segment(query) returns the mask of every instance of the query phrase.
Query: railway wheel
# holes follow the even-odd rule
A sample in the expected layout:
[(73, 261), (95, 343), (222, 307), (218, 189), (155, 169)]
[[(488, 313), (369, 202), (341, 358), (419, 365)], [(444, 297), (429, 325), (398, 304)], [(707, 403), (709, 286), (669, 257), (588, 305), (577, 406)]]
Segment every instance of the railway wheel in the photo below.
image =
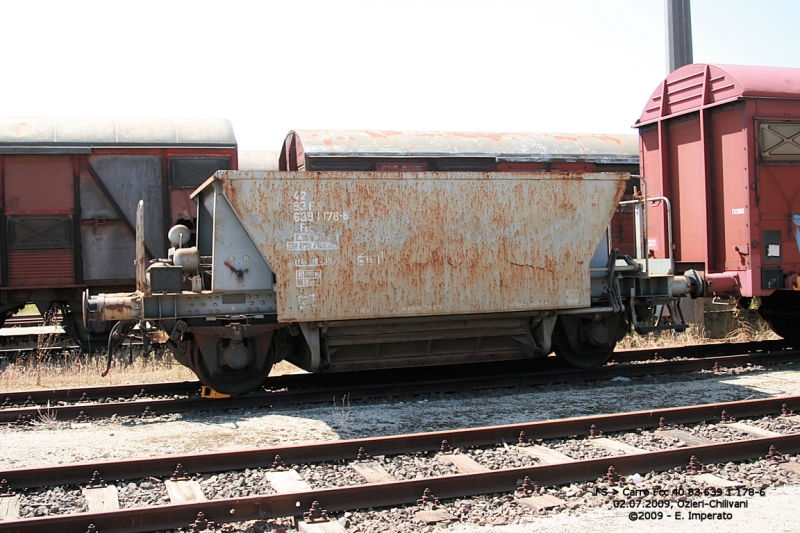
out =
[(251, 335), (233, 335), (234, 339), (220, 331), (225, 328), (194, 328), (190, 335), (184, 338), (185, 353), (188, 367), (195, 372), (201, 383), (221, 393), (233, 395), (242, 394), (256, 389), (266, 380), (273, 365), (275, 357), (275, 351), (272, 341), (273, 329), (249, 325)]
[(613, 315), (599, 319), (565, 315), (561, 315), (558, 320), (554, 332), (553, 342), (556, 354), (570, 365), (577, 368), (588, 369), (601, 366), (610, 359), (617, 341), (620, 324), (620, 315)]
[(792, 344), (795, 348), (800, 347), (800, 329), (797, 324), (800, 324), (800, 293), (794, 291), (782, 290), (778, 290), (769, 296), (761, 298), (761, 304), (758, 310), (761, 317), (768, 322), (775, 333), (779, 335)]

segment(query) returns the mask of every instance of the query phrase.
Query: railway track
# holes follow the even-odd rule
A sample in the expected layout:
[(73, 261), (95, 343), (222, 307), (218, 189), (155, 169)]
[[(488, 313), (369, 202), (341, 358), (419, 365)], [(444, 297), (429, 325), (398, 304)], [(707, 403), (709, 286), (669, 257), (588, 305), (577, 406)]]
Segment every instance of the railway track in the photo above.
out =
[[(166, 456), (155, 458), (0, 471), (7, 496), (1, 496), (12, 513), (1, 526), (5, 532), (85, 532), (93, 526), (102, 533), (147, 531), (204, 526), (203, 519), (221, 523), (296, 517), (307, 525), (326, 522), (322, 509), (331, 514), (359, 509), (403, 506), (418, 522), (452, 521), (460, 515), (458, 498), (497, 493), (521, 514), (562, 507), (575, 500), (574, 483), (587, 483), (583, 501), (593, 497), (624, 511), (674, 513), (688, 507), (686, 503), (706, 498), (732, 502), (760, 496), (765, 489), (758, 479), (748, 479), (748, 462), (754, 462), (756, 472), (765, 465), (788, 481), (800, 482), (800, 463), (788, 454), (800, 453), (800, 418), (792, 412), (800, 409), (800, 396), (774, 398), (469, 429), (276, 447), (232, 452)], [(73, 487), (87, 499), (82, 512), (61, 508), (65, 515), (18, 518), (36, 488)], [(119, 509), (126, 500), (110, 496), (134, 481), (165, 486), (171, 504)], [(201, 485), (213, 477), (237, 482), (243, 472), (258, 473), (261, 481), (247, 484), (247, 494), (238, 497), (206, 499)], [(413, 471), (400, 477), (392, 466), (399, 460), (417, 464), (440, 465), (437, 475), (415, 476)], [(315, 464), (335, 471), (338, 481), (314, 480)], [(516, 467), (508, 458), (526, 458), (526, 464)], [(727, 468), (733, 462), (745, 461), (745, 467)], [(568, 442), (579, 452), (563, 453)], [(703, 436), (715, 428), (718, 440)], [(640, 447), (630, 446), (631, 435)], [(771, 430), (778, 422), (782, 432)]]
[[(687, 351), (696, 358), (676, 360), (685, 352), (675, 348), (621, 353), (620, 358), (628, 362), (608, 365), (599, 369), (585, 370), (560, 367), (558, 360), (551, 358), (544, 367), (538, 362), (533, 369), (521, 370), (519, 362), (499, 365), (436, 369), (349, 373), (345, 375), (323, 374), (297, 374), (269, 378), (266, 390), (226, 399), (201, 398), (199, 382), (181, 382), (103, 387), (92, 387), (0, 393), (0, 423), (28, 424), (39, 419), (85, 421), (113, 416), (147, 417), (184, 412), (284, 406), (303, 403), (329, 403), (332, 397), (346, 396), (351, 400), (412, 396), (433, 393), (452, 393), (500, 388), (527, 387), (564, 382), (581, 382), (628, 377), (730, 368), (751, 365), (773, 365), (797, 360), (800, 354), (780, 342), (765, 344), (761, 343), (709, 345), (717, 349), (690, 347)], [(757, 351), (730, 356), (730, 352), (742, 352), (742, 347)], [(655, 361), (647, 360), (659, 356), (674, 358)]]

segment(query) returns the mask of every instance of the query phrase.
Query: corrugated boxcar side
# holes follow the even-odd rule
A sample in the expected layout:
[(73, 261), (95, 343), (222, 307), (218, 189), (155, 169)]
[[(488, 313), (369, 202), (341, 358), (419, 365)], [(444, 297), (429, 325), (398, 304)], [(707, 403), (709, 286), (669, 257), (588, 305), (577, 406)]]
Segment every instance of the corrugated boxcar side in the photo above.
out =
[(310, 321), (400, 316), (444, 315), (585, 307), (590, 305), (589, 262), (625, 188), (626, 173), (374, 173), (328, 172), (324, 173), (220, 172), (224, 193), (251, 238), (277, 274), (278, 318), (284, 321)]

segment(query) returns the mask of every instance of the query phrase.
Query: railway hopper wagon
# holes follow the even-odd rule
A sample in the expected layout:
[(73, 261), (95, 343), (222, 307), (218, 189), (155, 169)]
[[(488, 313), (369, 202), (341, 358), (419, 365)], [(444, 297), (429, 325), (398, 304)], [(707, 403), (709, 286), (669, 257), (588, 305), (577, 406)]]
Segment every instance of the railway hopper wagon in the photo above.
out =
[(622, 172), (471, 172), (456, 170), (432, 172), (308, 170), (279, 172), (218, 172), (194, 193), (198, 216), (196, 246), (188, 246), (189, 232), (182, 225), (171, 228), (169, 238), (174, 247), (166, 259), (146, 265), (142, 234), (147, 225), (140, 210), (137, 292), (87, 296), (85, 314), (90, 320), (156, 326), (169, 336), (167, 344), (179, 361), (193, 369), (204, 384), (222, 393), (241, 393), (260, 386), (274, 363), (284, 358), (309, 371), (338, 371), (538, 357), (555, 351), (576, 366), (587, 367), (605, 363), (630, 319), (630, 308), (674, 301), (702, 285), (694, 275), (675, 276), (646, 257), (618, 257), (604, 237), (630, 176)]
[(135, 215), (138, 202), (145, 199), (147, 234), (143, 249), (149, 258), (163, 257), (167, 253), (166, 229), (179, 222), (193, 228), (195, 205), (189, 194), (217, 170), (237, 168), (237, 145), (230, 122), (221, 120), (12, 118), (1, 118), (0, 123), (0, 265), (0, 323), (28, 303), (35, 303), (43, 314), (54, 305), (62, 307), (66, 329), (78, 340), (83, 339), (80, 298), (86, 287), (95, 292), (135, 290)]
[(745, 305), (755, 296), (761, 300), (759, 311), (779, 335), (800, 343), (800, 332), (796, 325), (800, 316), (800, 151), (800, 69), (693, 64), (672, 72), (655, 90), (635, 126), (639, 129), (642, 172), (650, 194), (669, 197), (672, 210), (650, 208), (647, 240), (650, 257), (675, 260), (678, 273), (691, 268), (707, 272), (706, 294), (736, 297)]

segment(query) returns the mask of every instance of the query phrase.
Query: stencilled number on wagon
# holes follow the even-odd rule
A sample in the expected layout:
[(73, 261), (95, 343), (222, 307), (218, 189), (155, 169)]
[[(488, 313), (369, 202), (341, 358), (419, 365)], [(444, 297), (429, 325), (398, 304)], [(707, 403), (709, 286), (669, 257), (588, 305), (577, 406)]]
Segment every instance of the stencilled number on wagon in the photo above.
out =
[(309, 211), (305, 211), (301, 212), (294, 212), (294, 222), (310, 222), (314, 221), (314, 213)]
[(295, 191), (292, 197), (293, 199), (293, 217), (295, 222), (310, 222), (315, 219), (315, 215), (314, 211), (319, 207), (314, 201), (310, 200), (307, 191)]
[(314, 220), (315, 202), (311, 201), (307, 191), (295, 191), (292, 197), (293, 201), (292, 205), (293, 217), (295, 222), (310, 222)]
[[(303, 223), (310, 222), (330, 222), (349, 221), (350, 216), (348, 211), (327, 211), (321, 210), (313, 211), (309, 210), (307, 211), (297, 210), (297, 205), (293, 214), (294, 221)], [(301, 204), (304, 202), (295, 202), (295, 204)], [(314, 202), (309, 202), (309, 204), (314, 204)]]
[(342, 211), (325, 209), (322, 203), (310, 199), (310, 195), (305, 191), (295, 191), (292, 197), (293, 198), (292, 207), (294, 221), (303, 223), (312, 222), (331, 222), (348, 221), (350, 217), (349, 211), (344, 210)]

